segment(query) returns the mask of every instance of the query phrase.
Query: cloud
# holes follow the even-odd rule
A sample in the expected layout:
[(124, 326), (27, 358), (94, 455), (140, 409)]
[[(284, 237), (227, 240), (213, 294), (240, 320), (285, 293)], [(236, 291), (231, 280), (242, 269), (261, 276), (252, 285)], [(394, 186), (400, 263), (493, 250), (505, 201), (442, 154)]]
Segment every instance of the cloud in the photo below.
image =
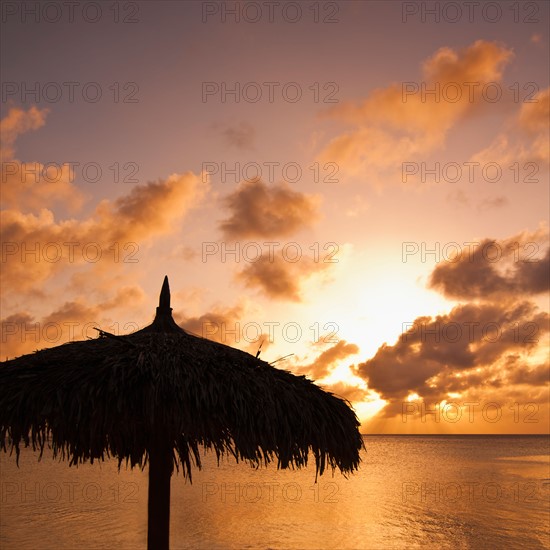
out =
[[(434, 405), (445, 401), (480, 402), (529, 400), (533, 402), (547, 402), (548, 366), (540, 363), (547, 354), (547, 344), (550, 327), (550, 316), (547, 311), (541, 311), (534, 302), (525, 299), (529, 296), (536, 296), (548, 291), (549, 254), (547, 227), (541, 226), (537, 231), (525, 231), (507, 239), (485, 239), (474, 244), (469, 253), (463, 250), (461, 255), (436, 266), (429, 279), (429, 285), (449, 298), (463, 300), (448, 313), (435, 316), (421, 316), (410, 322), (404, 322), (402, 333), (394, 345), (383, 344), (371, 358), (352, 367), (352, 371), (367, 383), (369, 392), (375, 392), (387, 402), (379, 417), (389, 419), (402, 414), (404, 403), (422, 401), (433, 410)], [(418, 403), (409, 406), (418, 411)]]
[[(310, 226), (320, 218), (318, 209), (320, 197), (294, 191), (285, 182), (270, 186), (258, 179), (241, 182), (236, 191), (225, 197), (224, 202), (230, 213), (229, 217), (219, 224), (225, 238), (232, 240), (256, 238), (269, 239), (288, 236)], [(271, 249), (269, 254), (262, 254), (238, 273), (236, 278), (249, 288), (258, 289), (269, 298), (289, 300), (297, 302), (302, 301), (301, 284), (309, 277), (328, 268), (330, 263), (319, 263), (301, 253), (301, 249), (297, 243), (285, 243), (293, 246), (288, 258), (284, 254), (285, 248), (280, 252)], [(294, 245), (298, 246), (298, 257), (295, 253)]]
[(143, 290), (138, 286), (133, 285), (120, 288), (110, 299), (99, 301), (95, 305), (91, 305), (86, 298), (81, 296), (73, 300), (65, 302), (62, 306), (40, 318), (36, 318), (27, 312), (19, 312), (2, 319), (0, 323), (3, 352), (5, 356), (11, 358), (40, 349), (60, 345), (66, 342), (97, 337), (94, 327), (116, 334), (124, 334), (142, 328), (134, 320), (121, 325), (112, 323), (109, 312), (118, 308), (127, 309), (128, 305), (137, 306), (143, 302), (145, 298)]
[(293, 263), (285, 260), (281, 255), (275, 255), (271, 258), (267, 255), (262, 255), (258, 260), (250, 264), (237, 274), (237, 279), (244, 283), (249, 288), (259, 289), (267, 296), (273, 299), (286, 300), (297, 302), (302, 301), (301, 287), (304, 281), (313, 275), (329, 268), (330, 263), (316, 262), (311, 258), (303, 256), (299, 261)]
[(504, 240), (485, 239), (462, 251), (462, 255), (451, 261), (438, 264), (430, 275), (428, 286), (440, 292), (445, 296), (452, 299), (479, 300), (511, 299), (529, 295), (535, 295), (548, 291), (549, 286), (550, 250), (544, 243), (549, 238), (540, 231), (533, 233), (524, 232)]
[(21, 135), (32, 130), (36, 130), (44, 126), (49, 109), (39, 109), (34, 106), (25, 111), (18, 108), (10, 108), (6, 117), (0, 121), (0, 133), (1, 155), (0, 159), (3, 161), (13, 159), (15, 155), (14, 145), (17, 138)]
[(251, 181), (242, 181), (236, 191), (225, 197), (224, 202), (230, 213), (230, 217), (220, 223), (220, 228), (227, 239), (251, 238), (269, 238), (290, 235), (301, 229), (309, 226), (319, 218), (318, 208), (319, 202), (319, 197), (292, 190), (286, 182), (270, 186), (260, 180), (256, 179)]
[(28, 351), (33, 351), (33, 349), (38, 349), (38, 342), (40, 342), (40, 331), (35, 329), (34, 332), (35, 345), (32, 347), (29, 334), (27, 327), (31, 326), (34, 320), (33, 316), (26, 312), (19, 312), (10, 315), (0, 320), (0, 328), (2, 347), (2, 359), (6, 360), (23, 354)]
[[(536, 387), (547, 386), (549, 382), (548, 375), (548, 366), (543, 364), (530, 365), (525, 363), (519, 354), (509, 354), (493, 365), (471, 371), (457, 373), (447, 370), (442, 372), (433, 380), (443, 393), (470, 393), (477, 396), (482, 392), (486, 392), (488, 388), (498, 390), (511, 390), (513, 386), (532, 386)], [(527, 388), (523, 387), (524, 393)]]
[(122, 240), (130, 236), (141, 238), (153, 232), (162, 234), (172, 231), (172, 223), (181, 218), (204, 197), (207, 189), (205, 185), (201, 183), (199, 177), (191, 172), (183, 174), (173, 174), (167, 178), (134, 187), (129, 194), (117, 199), (113, 203), (109, 201), (102, 201), (98, 206), (96, 211), (103, 225), (107, 225), (115, 240)]
[[(72, 177), (68, 164), (61, 164), (59, 173), (49, 181), (48, 168), (39, 163), (22, 163), (13, 158), (16, 139), (24, 133), (44, 126), (47, 111), (31, 107), (27, 111), (13, 107), (2, 121), (1, 132), (3, 154), (2, 177), (2, 213), (0, 224), (2, 239), (2, 269), (0, 273), (0, 283), (15, 291), (33, 293), (46, 280), (56, 274), (70, 270), (74, 278), (76, 267), (86, 267), (95, 274), (109, 270), (112, 281), (116, 276), (115, 269), (130, 263), (139, 263), (139, 256), (145, 246), (158, 237), (174, 231), (190, 209), (196, 206), (208, 191), (209, 187), (194, 173), (173, 174), (166, 178), (135, 186), (125, 195), (113, 200), (101, 200), (85, 219), (57, 219), (50, 206), (58, 201), (68, 208), (80, 206), (83, 197), (72, 181)], [(36, 181), (33, 169), (40, 170)]]
[(228, 125), (221, 128), (221, 134), (223, 137), (226, 144), (240, 150), (249, 150), (254, 149), (256, 134), (255, 128), (246, 122), (243, 121), (238, 124), (233, 126)]
[(529, 101), (523, 102), (520, 108), (488, 147), (472, 156), (471, 161), (486, 164), (490, 162), (506, 166), (518, 163), (525, 172), (523, 181), (527, 183), (534, 182), (539, 172), (547, 169), (550, 158), (550, 136), (549, 131), (550, 109), (550, 88), (546, 88), (529, 97)]
[(497, 208), (501, 208), (505, 206), (509, 203), (508, 199), (504, 196), (498, 196), (494, 197), (489, 197), (482, 200), (478, 205), (477, 209), (480, 211), (484, 211), (493, 209)]
[(449, 203), (456, 207), (466, 207), (470, 205), (470, 200), (467, 194), (461, 189), (457, 189), (447, 194), (446, 198)]
[(365, 202), (364, 196), (358, 194), (353, 197), (351, 202), (353, 206), (352, 206), (346, 210), (345, 215), (352, 218), (355, 218), (363, 214), (369, 209), (370, 205), (366, 200)]
[(51, 210), (43, 209), (37, 214), (31, 213), (26, 214), (14, 209), (3, 211), (1, 220), (3, 267), (0, 279), (3, 284), (15, 290), (28, 290), (65, 269), (87, 264), (94, 269), (112, 269), (130, 262), (139, 263), (139, 255), (143, 245), (158, 236), (175, 231), (178, 222), (204, 197), (207, 189), (198, 175), (188, 172), (184, 174), (173, 174), (167, 178), (134, 187), (129, 193), (113, 201), (102, 200), (89, 217), (82, 220), (72, 219), (57, 221)]
[[(502, 208), (508, 205), (509, 203), (508, 199), (504, 196), (494, 196), (492, 197), (487, 197), (478, 202), (475, 208), (479, 212), (495, 209)], [(459, 207), (471, 207), (469, 196), (461, 189), (457, 189), (447, 194), (446, 199), (450, 204), (456, 208)]]
[[(546, 312), (540, 312), (532, 303), (524, 301), (509, 306), (489, 303), (458, 305), (447, 314), (434, 317), (419, 317), (412, 323), (406, 325), (403, 333), (395, 344), (381, 346), (373, 357), (355, 367), (355, 373), (366, 381), (370, 390), (377, 392), (391, 404), (385, 412), (389, 415), (398, 414), (403, 401), (411, 394), (437, 401), (447, 398), (447, 392), (462, 389), (471, 391), (473, 386), (486, 384), (487, 377), (483, 374), (484, 369), (495, 368), (511, 355), (527, 356), (536, 349), (542, 336), (548, 333), (550, 317)], [(451, 377), (460, 380), (466, 376), (469, 382), (461, 387), (447, 383)]]
[(236, 325), (243, 315), (244, 311), (242, 306), (235, 306), (227, 308), (216, 308), (211, 311), (195, 317), (187, 317), (179, 313), (174, 313), (174, 317), (176, 321), (183, 329), (188, 331), (195, 335), (228, 344), (227, 338), (231, 338), (233, 342), (239, 341), (239, 331), (234, 332)]
[(355, 344), (346, 342), (345, 340), (340, 340), (328, 349), (322, 352), (311, 364), (303, 366), (298, 369), (301, 374), (305, 374), (309, 376), (314, 380), (323, 378), (329, 374), (334, 366), (340, 361), (352, 355), (359, 353), (359, 347)]
[(342, 382), (337, 383), (328, 385), (322, 385), (323, 389), (330, 392), (351, 402), (362, 402), (366, 400), (369, 396), (369, 391), (360, 387), (347, 384)]
[(547, 386), (549, 382), (548, 369), (548, 364), (540, 364), (532, 367), (524, 364), (519, 365), (515, 365), (513, 370), (510, 369), (508, 376), (505, 377), (507, 383), (515, 385), (543, 386)]
[(191, 246), (184, 244), (179, 244), (174, 246), (170, 252), (169, 258), (181, 259), (187, 262), (191, 262), (197, 259), (200, 255), (199, 251)]
[(519, 127), (531, 136), (537, 136), (539, 133), (548, 131), (548, 122), (550, 118), (550, 87), (536, 93), (531, 101), (522, 104), (519, 112), (518, 119)]
[[(417, 82), (395, 83), (384, 88), (374, 89), (360, 105), (345, 102), (327, 111), (326, 116), (351, 124), (354, 128), (333, 139), (320, 154), (320, 160), (336, 162), (341, 168), (349, 173), (362, 173), (366, 171), (400, 167), (402, 162), (414, 160), (420, 154), (425, 154), (443, 146), (448, 132), (460, 120), (484, 106), (481, 91), (486, 83), (501, 81), (504, 68), (513, 57), (512, 51), (497, 43), (479, 40), (469, 46), (457, 51), (447, 47), (440, 48), (422, 64), (422, 78)], [(427, 90), (440, 90), (437, 94), (422, 93)]]
[(273, 342), (268, 333), (261, 332), (261, 324), (254, 321), (246, 321), (247, 314), (243, 305), (237, 305), (232, 307), (217, 307), (206, 313), (192, 317), (187, 317), (180, 313), (174, 311), (174, 317), (179, 326), (192, 334), (231, 346), (237, 347), (256, 356), (260, 344), (262, 357), (265, 358), (265, 353)]
[(68, 164), (58, 164), (52, 163), (44, 164), (37, 162), (23, 162), (15, 158), (15, 141), (22, 134), (42, 127), (45, 123), (48, 110), (31, 107), (27, 111), (17, 108), (11, 108), (5, 118), (0, 121), (0, 142), (2, 169), (1, 179), (2, 189), (1, 200), (2, 206), (6, 207), (29, 210), (50, 206), (59, 203), (63, 204), (72, 211), (76, 210), (83, 204), (83, 195), (73, 183), (75, 179), (74, 169)]

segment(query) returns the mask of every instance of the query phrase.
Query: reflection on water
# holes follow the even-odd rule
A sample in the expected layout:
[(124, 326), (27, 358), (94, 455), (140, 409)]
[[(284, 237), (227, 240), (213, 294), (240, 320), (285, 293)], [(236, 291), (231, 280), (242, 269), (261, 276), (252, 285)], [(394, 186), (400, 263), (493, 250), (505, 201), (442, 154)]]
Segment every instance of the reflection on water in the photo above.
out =
[[(218, 467), (214, 456), (206, 455), (203, 470), (195, 474), (191, 485), (178, 474), (172, 479), (171, 548), (299, 548), (370, 549), (393, 548), (483, 549), (488, 548), (550, 548), (550, 439), (544, 436), (366, 436), (366, 451), (360, 471), (347, 479), (338, 474), (325, 474), (314, 484), (314, 469), (283, 471), (270, 467), (256, 470), (228, 459)], [(23, 449), (18, 470), (14, 456), (0, 454), (1, 482), (0, 545), (2, 549), (69, 548), (144, 548), (146, 539), (147, 470), (117, 470), (116, 461), (73, 468), (46, 457), (37, 463), (37, 454)]]

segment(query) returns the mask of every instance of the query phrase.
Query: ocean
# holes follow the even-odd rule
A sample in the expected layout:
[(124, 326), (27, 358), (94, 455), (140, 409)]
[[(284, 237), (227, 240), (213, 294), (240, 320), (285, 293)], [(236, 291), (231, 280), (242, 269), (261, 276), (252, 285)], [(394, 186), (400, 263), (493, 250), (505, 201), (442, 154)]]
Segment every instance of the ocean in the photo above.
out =
[[(278, 471), (275, 465), (255, 469), (226, 457), (218, 466), (215, 455), (206, 454), (201, 471), (195, 471), (192, 485), (179, 474), (172, 476), (171, 517), (171, 549), (403, 549), (420, 548), (451, 549), (550, 549), (550, 437), (544, 436), (364, 436), (366, 448), (359, 471), (347, 478), (328, 471), (315, 482), (314, 463), (302, 470)], [(146, 547), (147, 511), (147, 470), (117, 470), (116, 460), (70, 467), (46, 454), (38, 463), (38, 454), (24, 448), (17, 468), (14, 455), (0, 453), (1, 504), (0, 513), (0, 548), (5, 549), (142, 549)]]

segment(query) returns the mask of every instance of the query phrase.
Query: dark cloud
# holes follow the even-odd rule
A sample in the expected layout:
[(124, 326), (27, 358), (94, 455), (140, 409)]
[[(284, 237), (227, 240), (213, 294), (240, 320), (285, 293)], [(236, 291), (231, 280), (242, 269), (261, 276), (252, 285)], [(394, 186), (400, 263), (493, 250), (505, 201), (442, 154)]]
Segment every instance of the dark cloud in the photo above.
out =
[(394, 345), (383, 344), (373, 357), (353, 368), (354, 372), (367, 382), (369, 390), (376, 392), (388, 402), (378, 417), (388, 419), (402, 414), (403, 404), (412, 395), (417, 394), (420, 400), (433, 405), (458, 394), (460, 401), (487, 402), (487, 397), (500, 402), (504, 399), (514, 402), (540, 402), (547, 401), (548, 365), (534, 364), (530, 358), (540, 351), (550, 329), (550, 315), (525, 298), (537, 295), (548, 290), (549, 251), (547, 229), (542, 229), (532, 233), (524, 232), (505, 240), (485, 239), (460, 256), (438, 265), (432, 272), (429, 282), (431, 288), (441, 291), (445, 296), (466, 301), (445, 314), (434, 317), (419, 317), (411, 323), (404, 323), (402, 334)]
[(533, 367), (523, 364), (517, 366), (510, 374), (506, 381), (510, 384), (525, 384), (531, 386), (548, 386), (550, 379), (549, 369), (547, 364), (541, 364)]
[(222, 343), (223, 335), (230, 335), (229, 331), (234, 329), (236, 324), (243, 315), (243, 308), (240, 306), (226, 308), (218, 308), (199, 316), (191, 317), (186, 317), (178, 312), (174, 312), (174, 319), (182, 328), (198, 336), (211, 339)]
[(298, 262), (289, 262), (279, 255), (275, 255), (271, 258), (265, 254), (238, 273), (237, 278), (250, 288), (258, 289), (270, 298), (288, 300), (298, 302), (302, 301), (301, 288), (303, 281), (315, 273), (325, 270), (332, 264), (315, 261), (308, 257), (302, 257)]
[(524, 235), (519, 235), (510, 239), (503, 240), (485, 239), (481, 242), (464, 249), (459, 257), (441, 263), (433, 270), (428, 283), (431, 288), (439, 291), (448, 298), (472, 300), (490, 300), (540, 294), (548, 291), (550, 279), (550, 249), (546, 248), (544, 256), (540, 258), (541, 243)]
[(255, 128), (251, 125), (245, 122), (241, 122), (234, 126), (227, 126), (222, 129), (221, 132), (225, 142), (230, 146), (243, 150), (249, 150), (254, 148), (256, 133)]
[(532, 365), (527, 364), (522, 356), (517, 353), (504, 354), (501, 360), (486, 366), (466, 371), (454, 371), (446, 369), (430, 380), (430, 384), (436, 386), (437, 390), (432, 393), (438, 398), (452, 392), (462, 395), (468, 393), (468, 397), (485, 401), (484, 397), (489, 392), (496, 390), (500, 393), (504, 394), (511, 389), (520, 385), (529, 386), (528, 390), (524, 390), (523, 400), (527, 397), (529, 391), (534, 387), (549, 386), (549, 377), (548, 366), (544, 364)]
[[(228, 345), (241, 348), (255, 356), (261, 344), (262, 359), (271, 343), (269, 334), (265, 333), (258, 334), (254, 329), (261, 323), (246, 320), (243, 306), (238, 305), (233, 307), (223, 308), (216, 308), (211, 311), (195, 317), (186, 317), (179, 313), (175, 312), (174, 317), (177, 323), (184, 329), (198, 336), (210, 339)], [(251, 329), (247, 329), (247, 324), (251, 324)]]
[(261, 237), (270, 238), (290, 235), (303, 228), (307, 227), (318, 219), (318, 197), (291, 190), (288, 184), (284, 183), (269, 186), (259, 179), (251, 181), (242, 181), (236, 191), (225, 197), (224, 202), (230, 212), (230, 217), (219, 224), (226, 238), (232, 239)]
[[(541, 337), (549, 331), (549, 315), (539, 311), (531, 302), (522, 302), (512, 305), (486, 303), (459, 305), (448, 314), (435, 317), (419, 317), (411, 325), (407, 324), (403, 333), (395, 344), (381, 346), (372, 358), (356, 366), (354, 371), (368, 382), (369, 389), (377, 392), (392, 403), (401, 403), (412, 392), (424, 398), (446, 398), (446, 391), (456, 391), (464, 388), (465, 383), (462, 377), (467, 376), (467, 386), (483, 384), (486, 377), (477, 370), (497, 364), (511, 354), (520, 352), (527, 353), (536, 348)], [(443, 382), (458, 373), (461, 375), (453, 384)]]

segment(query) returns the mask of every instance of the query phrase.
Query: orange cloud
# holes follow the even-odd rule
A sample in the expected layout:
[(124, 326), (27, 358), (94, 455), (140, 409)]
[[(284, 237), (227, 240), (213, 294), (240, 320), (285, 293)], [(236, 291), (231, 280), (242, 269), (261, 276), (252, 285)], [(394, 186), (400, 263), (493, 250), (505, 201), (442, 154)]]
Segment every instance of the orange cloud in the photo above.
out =
[(338, 362), (347, 357), (359, 353), (359, 348), (356, 344), (348, 343), (344, 340), (340, 340), (328, 349), (324, 351), (310, 364), (299, 368), (299, 373), (308, 375), (314, 380), (322, 378), (328, 375), (331, 371), (333, 366)]
[(37, 162), (22, 162), (15, 158), (15, 140), (22, 134), (39, 128), (44, 125), (48, 110), (32, 107), (27, 111), (17, 108), (11, 108), (5, 118), (0, 121), (0, 144), (2, 165), (1, 170), (1, 181), (2, 189), (1, 200), (2, 206), (27, 210), (47, 207), (56, 203), (61, 203), (73, 210), (79, 208), (83, 201), (82, 192), (73, 184), (74, 178), (74, 171), (69, 164), (51, 164), (47, 165)]
[[(334, 138), (320, 154), (320, 160), (336, 162), (341, 168), (349, 173), (363, 173), (369, 170), (397, 167), (419, 154), (424, 154), (444, 145), (447, 133), (454, 124), (482, 105), (481, 91), (488, 82), (501, 82), (504, 67), (514, 56), (510, 50), (496, 43), (479, 40), (459, 52), (447, 47), (441, 48), (422, 64), (422, 78), (415, 82), (394, 83), (387, 87), (374, 90), (361, 104), (344, 103), (329, 110), (326, 115), (354, 125), (354, 129)], [(437, 90), (435, 94), (425, 93), (430, 90)]]
[[(503, 166), (521, 162), (522, 167), (535, 177), (539, 171), (547, 171), (550, 160), (550, 88), (546, 88), (533, 95), (529, 102), (524, 102), (511, 120), (507, 122), (506, 128), (498, 134), (490, 145), (472, 157), (472, 161), (481, 163), (496, 162)], [(532, 163), (535, 165), (530, 167), (525, 163)]]
[(3, 266), (0, 282), (17, 290), (27, 290), (66, 268), (87, 264), (92, 265), (94, 269), (109, 268), (125, 263), (138, 263), (140, 250), (143, 245), (158, 236), (174, 231), (176, 225), (202, 198), (207, 190), (200, 177), (189, 172), (184, 174), (173, 174), (165, 179), (134, 187), (128, 194), (113, 201), (104, 200), (99, 203), (91, 216), (83, 220), (70, 219), (57, 222), (51, 210), (42, 209), (38, 215), (12, 210), (3, 211), (1, 221)]
[(139, 325), (133, 320), (121, 325), (113, 323), (108, 312), (118, 308), (126, 308), (129, 304), (138, 305), (144, 301), (145, 296), (143, 290), (137, 286), (127, 286), (119, 289), (112, 298), (101, 301), (95, 305), (91, 305), (83, 296), (74, 300), (65, 302), (62, 306), (39, 319), (35, 318), (27, 312), (21, 312), (10, 315), (0, 321), (0, 325), (2, 346), (4, 355), (11, 358), (40, 349), (60, 345), (68, 341), (83, 340), (89, 337), (97, 337), (94, 327), (118, 334), (128, 333), (143, 327)]
[(34, 106), (27, 111), (17, 108), (11, 108), (8, 112), (7, 116), (0, 121), (0, 139), (1, 149), (0, 158), (2, 161), (14, 158), (15, 152), (13, 147), (18, 136), (32, 130), (36, 130), (45, 125), (46, 117), (48, 113), (48, 109), (39, 109)]
[(369, 396), (369, 391), (360, 387), (347, 384), (342, 382), (337, 383), (328, 385), (323, 384), (322, 388), (330, 392), (351, 402), (361, 402), (366, 400)]

